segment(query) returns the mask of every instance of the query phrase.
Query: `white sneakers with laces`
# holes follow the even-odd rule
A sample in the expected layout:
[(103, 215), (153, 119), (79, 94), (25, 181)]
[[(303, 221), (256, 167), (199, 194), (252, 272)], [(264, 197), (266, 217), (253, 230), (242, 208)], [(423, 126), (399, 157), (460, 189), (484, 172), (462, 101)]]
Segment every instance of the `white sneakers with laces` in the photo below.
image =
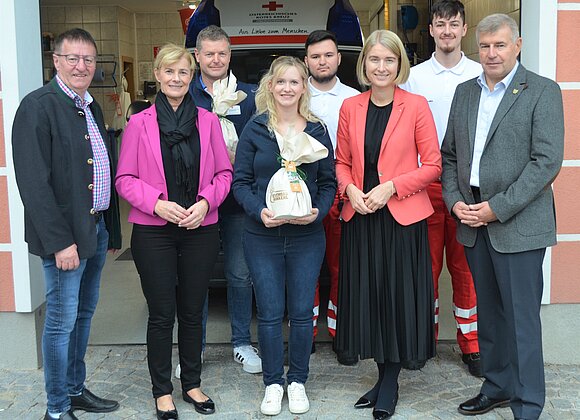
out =
[(305, 388), (303, 384), (295, 382), (292, 382), (287, 389), (289, 404), (289, 411), (294, 414), (301, 414), (306, 413), (309, 409), (309, 401), (305, 391)]
[(284, 394), (284, 390), (282, 386), (278, 384), (273, 384), (266, 387), (264, 397), (260, 409), (263, 415), (273, 416), (278, 415), (281, 411), (281, 404)]
[(233, 354), (234, 360), (238, 363), (242, 364), (244, 371), (249, 373), (256, 374), (262, 372), (262, 363), (261, 359), (258, 355), (258, 350), (254, 347), (250, 345), (244, 345), (246, 346), (235, 347), (233, 350)]

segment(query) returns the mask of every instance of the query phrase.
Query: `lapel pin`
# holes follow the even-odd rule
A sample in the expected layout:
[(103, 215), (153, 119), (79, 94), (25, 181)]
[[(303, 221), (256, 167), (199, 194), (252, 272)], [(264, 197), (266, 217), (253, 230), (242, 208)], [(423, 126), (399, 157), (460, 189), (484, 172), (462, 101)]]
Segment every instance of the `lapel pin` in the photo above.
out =
[(512, 93), (514, 94), (514, 95), (518, 93), (520, 91), (517, 89), (513, 89)]

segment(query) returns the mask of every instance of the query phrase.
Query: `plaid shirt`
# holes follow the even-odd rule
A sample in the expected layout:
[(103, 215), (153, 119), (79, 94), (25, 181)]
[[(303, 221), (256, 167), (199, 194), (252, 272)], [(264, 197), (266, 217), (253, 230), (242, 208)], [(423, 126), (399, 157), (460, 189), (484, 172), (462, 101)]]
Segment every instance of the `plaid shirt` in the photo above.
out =
[(103, 211), (108, 209), (110, 201), (111, 179), (110, 166), (108, 154), (106, 147), (97, 124), (89, 107), (93, 100), (92, 96), (88, 92), (85, 92), (85, 98), (81, 98), (78, 94), (65, 85), (63, 81), (57, 75), (56, 80), (61, 89), (74, 101), (76, 106), (84, 111), (92, 150), (94, 155), (93, 160), (93, 182), (92, 186), (93, 196), (93, 209), (96, 211)]

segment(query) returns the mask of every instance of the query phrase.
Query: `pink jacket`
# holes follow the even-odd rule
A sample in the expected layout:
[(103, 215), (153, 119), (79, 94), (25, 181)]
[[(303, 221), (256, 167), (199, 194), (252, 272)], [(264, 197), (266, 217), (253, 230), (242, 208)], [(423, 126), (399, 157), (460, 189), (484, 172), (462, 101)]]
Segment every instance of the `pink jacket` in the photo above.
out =
[[(151, 107), (131, 117), (123, 134), (115, 184), (118, 192), (131, 206), (128, 218), (129, 222), (146, 225), (166, 225), (166, 221), (153, 212), (158, 199), (167, 199), (167, 189), (161, 151), (160, 136), (155, 105)], [(218, 208), (229, 192), (233, 174), (222, 132), (217, 116), (210, 112), (198, 107), (197, 125), (200, 139), (200, 174), (198, 200), (205, 198), (209, 204), (209, 210), (201, 225), (209, 225), (218, 222)]]
[[(397, 87), (394, 94), (392, 112), (383, 137), (378, 163), (379, 181), (383, 183), (392, 180), (397, 192), (387, 203), (388, 208), (396, 221), (402, 225), (409, 225), (426, 218), (434, 212), (425, 188), (441, 175), (441, 158), (434, 121), (427, 102), (422, 96), (412, 94)], [(341, 106), (337, 136), (336, 171), (340, 192), (344, 195), (347, 185), (352, 184), (362, 190), (364, 177), (364, 148), (366, 119), (371, 90), (359, 95), (346, 99)], [(353, 216), (355, 211), (349, 201), (345, 201), (341, 215), (347, 223)], [(422, 166), (418, 166), (418, 153), (421, 157)]]

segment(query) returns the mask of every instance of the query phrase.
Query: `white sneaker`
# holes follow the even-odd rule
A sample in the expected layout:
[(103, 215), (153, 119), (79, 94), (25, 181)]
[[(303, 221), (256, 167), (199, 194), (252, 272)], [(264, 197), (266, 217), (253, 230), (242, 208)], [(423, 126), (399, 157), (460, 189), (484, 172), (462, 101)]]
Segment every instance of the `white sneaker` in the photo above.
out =
[(266, 387), (264, 397), (260, 409), (262, 414), (272, 416), (278, 415), (281, 411), (281, 404), (284, 392), (284, 390), (282, 386), (278, 384), (273, 384)]
[[(180, 379), (181, 370), (179, 362), (175, 370), (175, 375), (174, 373), (175, 378)], [(201, 363), (205, 362), (204, 361), (204, 351), (202, 351), (201, 356)]]
[(304, 385), (296, 382), (292, 382), (288, 387), (287, 391), (288, 393), (289, 407), (289, 411), (294, 414), (301, 414), (306, 413), (309, 409), (309, 402), (308, 398), (306, 394)]
[(260, 358), (258, 355), (258, 350), (254, 347), (250, 345), (244, 345), (246, 346), (235, 347), (233, 350), (233, 356), (235, 361), (243, 365), (243, 371), (254, 374), (261, 373), (262, 371), (262, 363)]

